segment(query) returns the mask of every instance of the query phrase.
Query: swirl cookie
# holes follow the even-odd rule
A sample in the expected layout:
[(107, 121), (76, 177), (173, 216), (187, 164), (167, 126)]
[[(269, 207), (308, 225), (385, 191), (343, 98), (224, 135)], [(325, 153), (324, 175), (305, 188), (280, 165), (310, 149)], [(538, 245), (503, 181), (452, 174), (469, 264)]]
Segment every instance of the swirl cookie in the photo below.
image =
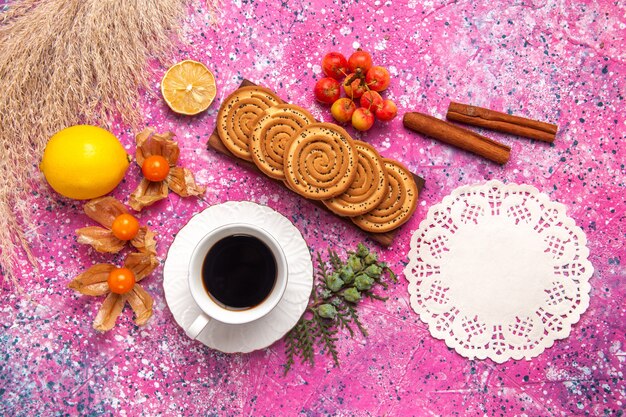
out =
[(389, 190), (384, 200), (375, 208), (366, 214), (351, 218), (354, 223), (362, 229), (369, 232), (378, 233), (383, 233), (395, 229), (407, 221), (411, 216), (415, 210), (418, 196), (418, 189), (411, 173), (402, 165), (398, 162), (390, 159), (383, 159), (384, 165), (388, 172)]
[(249, 143), (249, 149), (253, 161), (262, 172), (275, 179), (284, 180), (285, 176), (283, 171), (285, 147), (296, 134), (300, 130), (307, 125), (315, 122), (314, 117), (307, 111), (297, 106), (289, 104), (283, 104), (267, 108), (263, 114), (255, 121)]
[(284, 165), (285, 179), (288, 183), (290, 188), (305, 197), (316, 200), (323, 200), (338, 196), (347, 190), (357, 174), (358, 155), (352, 140), (347, 132), (339, 126), (329, 123), (313, 123), (300, 130), (288, 145), (285, 152)]
[(251, 135), (253, 124), (257, 119), (266, 109), (283, 102), (273, 92), (265, 88), (256, 86), (240, 87), (225, 99), (217, 115), (217, 130), (219, 138), (229, 151), (238, 157), (247, 160), (252, 160), (249, 148), (249, 139)]
[(384, 166), (383, 161), (375, 148), (364, 142), (358, 141), (354, 141), (354, 145), (358, 153), (357, 175), (347, 190), (342, 194), (336, 197), (323, 201), (323, 204), (332, 211), (339, 215), (352, 217), (367, 213), (376, 207), (386, 197), (388, 190), (387, 172)]

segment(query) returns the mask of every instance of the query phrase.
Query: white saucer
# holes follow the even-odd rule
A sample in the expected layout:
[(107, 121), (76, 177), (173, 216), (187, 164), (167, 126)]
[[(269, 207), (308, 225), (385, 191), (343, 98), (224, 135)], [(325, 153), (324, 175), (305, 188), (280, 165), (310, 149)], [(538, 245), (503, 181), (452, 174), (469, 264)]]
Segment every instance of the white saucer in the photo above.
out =
[(309, 300), (313, 283), (313, 268), (309, 249), (300, 232), (286, 217), (268, 207), (245, 201), (232, 201), (210, 207), (197, 214), (179, 231), (170, 248), (165, 262), (163, 283), (166, 301), (176, 321), (183, 329), (187, 329), (201, 312), (190, 293), (187, 276), (188, 266), (193, 249), (204, 235), (211, 230), (226, 224), (240, 222), (256, 225), (265, 229), (277, 240), (282, 247), (287, 259), (289, 275), (288, 283), (283, 297), (277, 306), (267, 315), (250, 323), (235, 325), (225, 324), (212, 319), (197, 339), (208, 347), (228, 353), (240, 352), (245, 353), (267, 347), (285, 335), (298, 321), (305, 310)]

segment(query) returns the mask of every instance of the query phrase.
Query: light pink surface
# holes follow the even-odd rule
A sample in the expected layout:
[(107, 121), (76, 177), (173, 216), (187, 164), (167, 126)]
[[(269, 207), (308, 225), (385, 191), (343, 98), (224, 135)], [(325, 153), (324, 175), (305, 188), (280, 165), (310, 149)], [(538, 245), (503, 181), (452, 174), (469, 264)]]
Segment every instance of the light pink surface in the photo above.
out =
[[(203, 200), (173, 196), (141, 212), (138, 217), (158, 233), (158, 253), (162, 262), (174, 236), (193, 214), (208, 206), (230, 200), (249, 200), (272, 207), (292, 220), (313, 251), (350, 250), (366, 236), (273, 182), (204, 147), (220, 104), (244, 77), (275, 90), (282, 98), (311, 110), (316, 117), (330, 122), (329, 110), (313, 102), (312, 91), (324, 54), (334, 49), (347, 55), (358, 45), (371, 52), (375, 63), (389, 67), (393, 83), (384, 95), (397, 101), (400, 116), (388, 124), (378, 123), (369, 133), (353, 135), (372, 144), (386, 157), (395, 158), (427, 180), (417, 211), (389, 249), (376, 248), (395, 271), (403, 271), (410, 238), (431, 205), (459, 186), (493, 179), (531, 184), (568, 207), (568, 212), (586, 232), (594, 268), (590, 306), (569, 336), (532, 361), (512, 361), (501, 365), (465, 359), (434, 338), (410, 307), (405, 278), (390, 289), (387, 303), (365, 301), (359, 307), (370, 337), (350, 339), (346, 333), (340, 339), (340, 369), (320, 355), (314, 368), (298, 364), (283, 377), (284, 346), (281, 340), (267, 349), (246, 355), (223, 355), (187, 338), (174, 321), (164, 299), (161, 267), (143, 283), (155, 300), (155, 315), (144, 328), (136, 328), (127, 306), (115, 329), (103, 335), (90, 328), (101, 299), (77, 295), (66, 287), (70, 279), (95, 262), (121, 262), (124, 256), (101, 255), (75, 241), (74, 229), (93, 224), (82, 212), (82, 203), (63, 199), (44, 186), (32, 206), (37, 222), (26, 227), (42, 239), (31, 241), (40, 261), (40, 272), (34, 273), (23, 258), (21, 281), (28, 298), (5, 288), (0, 313), (0, 415), (252, 415), (461, 416), (510, 415), (531, 416), (622, 415), (625, 405), (625, 271), (626, 193), (624, 100), (626, 81), (626, 10), (615, 2), (535, 1), (444, 2), (380, 1), (358, 2), (224, 2), (214, 27), (203, 2), (194, 2), (187, 23), (187, 39), (192, 42), (172, 60), (199, 59), (214, 71), (218, 85), (217, 101), (201, 116), (190, 118), (173, 115), (158, 94), (145, 96), (144, 113), (147, 125), (176, 132), (181, 149), (180, 163), (192, 169), (207, 191)], [(451, 99), (559, 124), (560, 130), (553, 145), (481, 130), (485, 135), (512, 146), (511, 160), (503, 168), (403, 129), (402, 113), (417, 110), (442, 118)], [(135, 163), (113, 195), (125, 201), (141, 177)], [(134, 153), (134, 133), (125, 125), (114, 130), (129, 152)], [(154, 79), (155, 93), (165, 68), (159, 68)]]

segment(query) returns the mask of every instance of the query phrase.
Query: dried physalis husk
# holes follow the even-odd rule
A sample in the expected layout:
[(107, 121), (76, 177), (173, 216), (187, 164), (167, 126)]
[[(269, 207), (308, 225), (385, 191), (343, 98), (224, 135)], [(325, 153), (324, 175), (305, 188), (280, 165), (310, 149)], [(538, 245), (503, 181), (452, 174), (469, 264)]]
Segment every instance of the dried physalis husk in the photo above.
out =
[(153, 300), (151, 296), (139, 285), (135, 285), (133, 289), (129, 294), (128, 301), (132, 308), (135, 314), (135, 323), (138, 325), (144, 325), (151, 316), (153, 312), (152, 308), (153, 304)]
[(175, 167), (171, 169), (167, 179), (167, 184), (171, 190), (182, 197), (196, 196), (204, 194), (205, 188), (197, 185), (193, 174), (188, 168)]
[(160, 264), (155, 256), (143, 253), (130, 253), (127, 257), (123, 266), (129, 269), (135, 274), (135, 278), (136, 282), (140, 282), (142, 280), (151, 273)]
[(135, 315), (135, 323), (139, 326), (144, 325), (153, 314), (152, 305), (153, 307), (153, 298), (139, 285), (136, 283), (132, 290), (125, 294), (121, 294), (109, 293), (97, 314), (93, 324), (94, 329), (101, 331), (108, 331), (114, 327), (117, 319), (122, 311), (126, 301), (131, 305)]
[(146, 226), (141, 226), (136, 236), (131, 240), (131, 244), (141, 252), (156, 255), (156, 245), (155, 234)]
[(180, 151), (177, 143), (171, 139), (175, 136), (171, 131), (161, 134), (155, 133), (154, 129), (147, 128), (136, 136), (136, 162), (141, 168), (146, 158), (157, 155), (165, 158), (171, 168), (163, 181), (153, 181), (143, 178), (138, 186), (130, 196), (129, 203), (133, 209), (139, 211), (167, 197), (169, 189), (182, 197), (197, 196), (204, 194), (205, 188), (196, 184), (193, 173), (189, 169), (176, 166)]
[(116, 266), (108, 264), (96, 264), (73, 279), (67, 286), (85, 295), (99, 296), (108, 294), (99, 310), (92, 326), (97, 330), (106, 331), (113, 328), (127, 300), (135, 314), (135, 323), (143, 326), (152, 315), (153, 298), (138, 283), (151, 273), (159, 264), (155, 256), (144, 253), (132, 253), (126, 257), (124, 266), (132, 271), (135, 277), (135, 284), (129, 292), (122, 294), (118, 294), (111, 292), (107, 281), (109, 274)]
[(146, 128), (136, 136), (136, 162), (141, 168), (146, 158), (155, 155), (163, 156), (168, 162), (170, 166), (175, 166), (178, 161), (180, 151), (177, 143), (172, 140), (174, 133), (169, 131), (162, 134), (156, 133), (153, 128)]
[(167, 198), (168, 194), (168, 186), (165, 181), (153, 182), (143, 178), (138, 186), (130, 196), (129, 204), (135, 211), (140, 211), (145, 207), (149, 206), (163, 199)]
[(96, 251), (104, 253), (117, 253), (125, 246), (126, 242), (119, 239), (113, 235), (112, 231), (96, 226), (88, 226), (76, 230), (77, 238), (78, 243), (87, 244), (93, 247)]
[[(122, 214), (130, 214), (125, 206), (113, 197), (102, 197), (97, 199), (92, 200), (85, 204), (84, 211), (88, 217), (89, 217), (104, 227), (90, 226), (82, 228), (76, 230), (77, 238), (78, 243), (87, 244), (91, 245), (96, 251), (106, 253), (117, 253), (124, 247), (127, 241), (117, 238), (112, 230), (113, 224), (116, 218)], [(136, 236), (130, 240), (130, 244), (142, 252), (151, 253), (156, 255), (156, 243), (154, 234), (147, 226), (141, 226)]]
[(68, 285), (68, 287), (77, 291), (84, 295), (97, 296), (104, 295), (110, 291), (107, 281), (109, 274), (116, 266), (109, 264), (96, 264), (84, 272), (74, 278)]
[(110, 330), (115, 326), (116, 322), (124, 307), (128, 294), (118, 294), (110, 292), (107, 296), (96, 316), (93, 323), (93, 328), (99, 331), (106, 331)]

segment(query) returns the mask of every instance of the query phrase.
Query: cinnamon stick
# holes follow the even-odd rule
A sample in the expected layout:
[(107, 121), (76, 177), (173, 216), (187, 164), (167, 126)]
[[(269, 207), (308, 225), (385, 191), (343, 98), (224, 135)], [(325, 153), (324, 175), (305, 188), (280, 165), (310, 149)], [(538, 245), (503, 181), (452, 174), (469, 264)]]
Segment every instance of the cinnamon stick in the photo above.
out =
[(455, 102), (451, 102), (448, 109), (446, 117), (449, 120), (455, 121), (507, 133), (552, 143), (555, 139), (558, 128), (556, 125), (516, 116), (488, 109)]
[(403, 122), (405, 127), (409, 129), (481, 156), (499, 164), (504, 164), (509, 160), (510, 154), (510, 147), (473, 132), (428, 115), (416, 112), (409, 112), (404, 115)]

